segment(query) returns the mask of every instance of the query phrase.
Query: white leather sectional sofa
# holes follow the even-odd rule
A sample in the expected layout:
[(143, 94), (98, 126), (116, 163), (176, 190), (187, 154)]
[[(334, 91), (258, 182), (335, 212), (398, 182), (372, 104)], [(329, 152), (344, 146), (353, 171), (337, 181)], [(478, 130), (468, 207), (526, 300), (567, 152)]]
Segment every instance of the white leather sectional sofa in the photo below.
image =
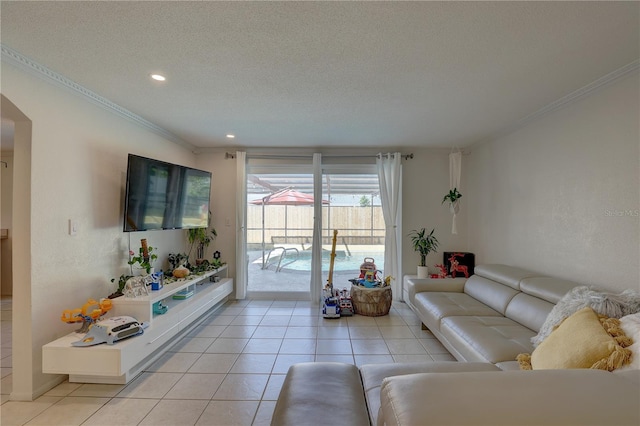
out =
[(480, 265), (475, 268), (475, 273), (466, 280), (412, 279), (407, 282), (409, 298), (407, 302), (425, 325), (443, 344), (457, 360), (467, 362), (487, 362), (495, 364), (502, 369), (519, 369), (515, 356), (521, 353), (531, 353), (534, 348), (530, 339), (537, 334), (554, 305), (569, 291), (580, 284), (569, 281), (548, 277), (522, 269), (504, 265)]
[(271, 425), (315, 425), (319, 424), (384, 425), (640, 425), (640, 370), (613, 371), (589, 370), (548, 370), (518, 371), (517, 354), (533, 352), (532, 337), (536, 335), (553, 307), (576, 283), (542, 276), (532, 272), (503, 265), (483, 265), (475, 267), (475, 274), (467, 280), (410, 279), (407, 283), (407, 302), (423, 322), (460, 362), (389, 363), (358, 366), (338, 363), (303, 363), (292, 366), (287, 375), (274, 411)]

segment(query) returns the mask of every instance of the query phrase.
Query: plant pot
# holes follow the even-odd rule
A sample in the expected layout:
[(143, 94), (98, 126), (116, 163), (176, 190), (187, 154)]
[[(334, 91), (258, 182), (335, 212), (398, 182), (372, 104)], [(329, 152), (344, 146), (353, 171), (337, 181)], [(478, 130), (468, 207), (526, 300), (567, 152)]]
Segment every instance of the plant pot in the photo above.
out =
[(417, 274), (419, 279), (421, 279), (428, 278), (429, 276), (428, 267), (426, 266), (418, 266), (417, 269)]
[(449, 207), (451, 214), (458, 214), (459, 210), (459, 202), (457, 199), (454, 203), (450, 203)]
[(134, 267), (132, 272), (134, 276), (145, 276), (151, 274), (155, 272), (155, 268), (150, 268), (150, 272), (148, 273), (147, 274), (146, 268)]

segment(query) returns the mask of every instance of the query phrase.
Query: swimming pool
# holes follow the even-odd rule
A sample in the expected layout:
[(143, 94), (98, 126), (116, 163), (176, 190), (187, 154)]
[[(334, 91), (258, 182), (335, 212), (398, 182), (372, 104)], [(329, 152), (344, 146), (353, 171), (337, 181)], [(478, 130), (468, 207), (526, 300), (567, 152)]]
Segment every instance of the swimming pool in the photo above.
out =
[[(377, 268), (382, 269), (384, 265), (384, 253), (379, 251), (377, 252), (352, 252), (350, 257), (345, 251), (337, 251), (334, 266), (334, 271), (339, 272), (350, 272), (359, 273), (361, 264), (363, 263), (365, 257), (374, 259)], [(296, 259), (295, 254), (288, 254), (282, 261), (283, 264), (289, 261), (293, 261), (283, 268), (282, 271), (290, 270), (297, 271), (311, 271), (311, 251), (300, 251)], [(322, 256), (322, 269), (328, 272), (331, 258), (331, 253), (327, 251), (323, 251)]]

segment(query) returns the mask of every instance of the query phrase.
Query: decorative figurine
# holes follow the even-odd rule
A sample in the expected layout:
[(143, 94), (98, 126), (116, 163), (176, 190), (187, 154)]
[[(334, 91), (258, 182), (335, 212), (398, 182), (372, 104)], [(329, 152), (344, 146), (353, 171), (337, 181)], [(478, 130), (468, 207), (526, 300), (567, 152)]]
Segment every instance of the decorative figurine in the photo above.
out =
[(134, 298), (136, 297), (145, 296), (149, 294), (147, 287), (147, 284), (151, 284), (152, 280), (151, 275), (145, 276), (138, 276), (128, 279), (125, 285), (125, 289), (124, 293), (126, 297)]

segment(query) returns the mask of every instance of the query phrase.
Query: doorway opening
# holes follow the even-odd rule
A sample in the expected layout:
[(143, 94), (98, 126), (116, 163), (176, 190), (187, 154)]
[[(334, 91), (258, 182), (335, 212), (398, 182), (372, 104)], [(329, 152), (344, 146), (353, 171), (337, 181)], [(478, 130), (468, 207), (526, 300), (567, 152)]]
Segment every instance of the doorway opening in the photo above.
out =
[[(33, 369), (34, 353), (31, 340), (23, 336), (32, 336), (31, 295), (31, 237), (31, 229), (30, 225), (31, 213), (31, 144), (32, 124), (30, 119), (24, 115), (20, 109), (4, 96), (0, 94), (2, 118), (10, 120), (14, 123), (12, 166), (12, 193), (11, 202), (12, 222), (9, 230), (12, 254), (11, 281), (12, 282), (10, 312), (21, 312), (20, 322), (11, 320), (10, 347), (12, 353), (21, 353), (21, 357), (11, 357), (11, 374), (2, 378), (2, 393), (10, 392), (10, 400), (31, 400), (33, 396)], [(7, 319), (11, 314), (3, 312), (3, 319)], [(3, 332), (2, 349), (5, 348), (5, 336)], [(16, 277), (20, 278), (19, 285)]]

